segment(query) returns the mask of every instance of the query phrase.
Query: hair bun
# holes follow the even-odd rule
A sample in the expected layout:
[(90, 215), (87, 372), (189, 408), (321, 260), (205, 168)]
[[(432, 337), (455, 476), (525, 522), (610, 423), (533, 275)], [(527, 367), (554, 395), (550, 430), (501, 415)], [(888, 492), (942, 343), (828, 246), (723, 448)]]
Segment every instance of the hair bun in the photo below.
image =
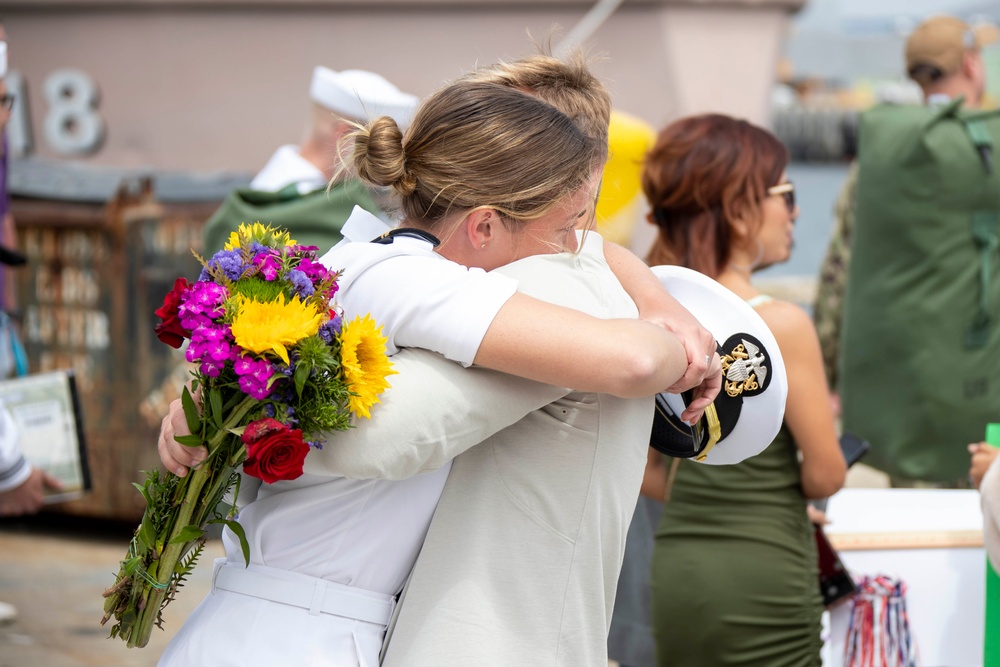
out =
[(403, 135), (395, 120), (386, 115), (373, 120), (356, 134), (353, 161), (357, 175), (363, 180), (377, 186), (391, 187), (404, 196), (412, 193), (416, 188), (416, 181), (406, 168), (405, 154), (402, 143)]

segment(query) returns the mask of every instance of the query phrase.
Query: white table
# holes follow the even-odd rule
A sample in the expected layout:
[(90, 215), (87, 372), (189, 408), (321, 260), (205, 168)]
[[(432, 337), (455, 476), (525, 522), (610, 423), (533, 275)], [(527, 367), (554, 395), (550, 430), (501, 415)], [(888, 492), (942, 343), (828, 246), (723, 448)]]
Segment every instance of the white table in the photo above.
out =
[[(844, 489), (830, 500), (826, 515), (831, 522), (825, 530), (838, 549), (845, 565), (853, 576), (883, 574), (903, 580), (907, 586), (907, 607), (912, 635), (918, 644), (921, 667), (980, 667), (983, 660), (986, 558), (981, 539), (982, 521), (978, 492), (969, 490), (890, 489)], [(829, 617), (830, 637), (824, 649), (824, 665), (843, 667), (844, 643), (850, 618), (851, 603), (847, 602), (834, 608)]]

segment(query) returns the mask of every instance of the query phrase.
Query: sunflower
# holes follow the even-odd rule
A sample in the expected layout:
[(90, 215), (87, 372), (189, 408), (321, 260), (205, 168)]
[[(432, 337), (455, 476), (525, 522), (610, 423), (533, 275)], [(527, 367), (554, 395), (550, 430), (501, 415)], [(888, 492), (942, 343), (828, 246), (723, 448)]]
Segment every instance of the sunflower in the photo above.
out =
[(385, 351), (386, 337), (382, 335), (381, 328), (370, 316), (358, 317), (342, 327), (340, 336), (341, 348), (341, 363), (347, 385), (352, 394), (349, 398), (349, 408), (352, 413), (370, 419), (370, 408), (381, 401), (377, 396), (391, 385), (385, 380), (387, 376), (395, 373)]
[(232, 250), (240, 248), (244, 239), (247, 243), (256, 242), (268, 247), (280, 248), (284, 246), (293, 246), (298, 243), (291, 238), (287, 230), (274, 228), (269, 225), (263, 225), (259, 221), (251, 224), (241, 223), (236, 231), (231, 233), (228, 240), (224, 246), (224, 250)]
[(231, 329), (236, 342), (240, 347), (258, 354), (269, 351), (275, 353), (287, 364), (289, 360), (287, 346), (293, 345), (302, 339), (316, 334), (324, 316), (314, 306), (304, 303), (296, 296), (286, 303), (284, 294), (279, 294), (275, 301), (261, 302), (242, 295), (237, 295), (238, 312), (233, 321)]

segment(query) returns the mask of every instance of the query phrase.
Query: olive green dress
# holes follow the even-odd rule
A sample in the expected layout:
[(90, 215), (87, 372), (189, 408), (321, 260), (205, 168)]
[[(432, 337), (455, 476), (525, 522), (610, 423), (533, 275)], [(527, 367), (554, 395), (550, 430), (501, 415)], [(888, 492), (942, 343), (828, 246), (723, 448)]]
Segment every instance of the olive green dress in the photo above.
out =
[(821, 664), (820, 622), (823, 609), (819, 591), (817, 556), (812, 526), (807, 517), (801, 490), (797, 448), (785, 426), (765, 452), (734, 466), (712, 466), (681, 460), (657, 533), (652, 569), (653, 625), (660, 667), (722, 667), (726, 666), (811, 667)]

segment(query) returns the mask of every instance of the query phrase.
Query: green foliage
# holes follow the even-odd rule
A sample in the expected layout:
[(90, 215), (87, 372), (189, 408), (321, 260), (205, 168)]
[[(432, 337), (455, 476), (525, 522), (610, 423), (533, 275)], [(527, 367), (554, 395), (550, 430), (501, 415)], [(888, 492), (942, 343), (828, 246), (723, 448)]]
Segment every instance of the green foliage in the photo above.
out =
[(194, 435), (200, 432), (201, 417), (198, 408), (188, 387), (184, 387), (181, 397), (182, 406), (189, 431)]
[(250, 553), (249, 544), (243, 527), (236, 521), (232, 519), (217, 518), (207, 522), (210, 524), (222, 524), (229, 528), (238, 538), (240, 543), (242, 554), (244, 556), (245, 564), (249, 567), (250, 561)]
[[(233, 285), (230, 292), (232, 298), (238, 294), (253, 300), (263, 303), (275, 301), (279, 294), (286, 293), (286, 283), (282, 281), (268, 281), (257, 277), (249, 279), (243, 279)], [(227, 314), (231, 312), (238, 312), (238, 308), (230, 307), (228, 301), (226, 307)]]
[(347, 406), (350, 393), (345, 384), (339, 376), (340, 370), (339, 350), (327, 344), (316, 336), (301, 340), (296, 349), (299, 356), (294, 379), (297, 397), (296, 416), (299, 420), (299, 427), (308, 439), (317, 437), (322, 433), (347, 429), (350, 425), (350, 416)]
[(224, 417), (222, 403), (222, 398), (220, 390), (216, 387), (214, 387), (208, 391), (210, 402), (211, 411), (210, 412), (213, 422), (217, 429), (222, 429)]
[(193, 525), (186, 525), (179, 532), (170, 539), (170, 544), (181, 544), (201, 538), (205, 532), (203, 529)]
[(177, 592), (184, 584), (190, 574), (194, 569), (204, 549), (206, 541), (204, 539), (200, 539), (183, 559), (179, 561), (175, 567), (171, 585), (164, 596), (156, 615), (155, 626), (163, 630), (163, 623), (162, 612), (170, 602), (174, 600)]

